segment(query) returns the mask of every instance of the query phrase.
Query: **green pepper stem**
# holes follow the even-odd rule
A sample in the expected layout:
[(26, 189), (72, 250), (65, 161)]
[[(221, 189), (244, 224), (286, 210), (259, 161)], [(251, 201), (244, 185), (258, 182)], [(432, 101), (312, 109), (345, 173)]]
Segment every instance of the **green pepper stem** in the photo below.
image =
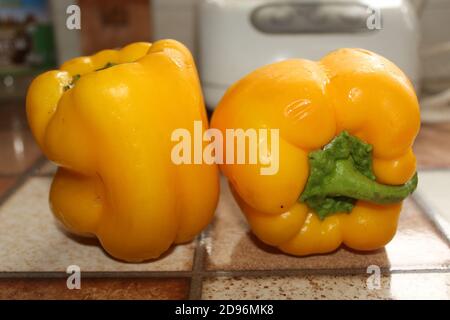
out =
[(368, 178), (357, 170), (354, 166), (351, 160), (345, 159), (347, 160), (338, 160), (336, 163), (336, 169), (332, 175), (328, 177), (326, 184), (323, 188), (321, 194), (323, 196), (344, 196), (356, 199), (363, 200), (379, 204), (387, 204), (401, 201), (414, 191), (418, 182), (417, 172), (407, 183), (398, 186), (381, 184)]

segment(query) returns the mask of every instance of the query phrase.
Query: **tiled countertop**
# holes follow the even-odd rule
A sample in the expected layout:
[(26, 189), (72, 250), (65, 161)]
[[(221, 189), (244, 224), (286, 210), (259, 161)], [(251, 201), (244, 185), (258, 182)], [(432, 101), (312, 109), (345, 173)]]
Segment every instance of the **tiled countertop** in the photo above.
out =
[[(450, 249), (442, 225), (437, 226), (428, 211), (445, 209), (446, 200), (434, 201), (433, 189), (450, 182), (450, 123), (431, 125), (424, 125), (415, 145), (420, 172), (424, 177), (427, 192), (419, 192), (418, 197), (406, 200), (396, 236), (384, 249), (364, 254), (341, 248), (332, 254), (311, 256), (302, 258), (286, 255), (262, 243), (250, 233), (244, 219), (230, 193), (226, 181), (222, 179), (222, 193), (214, 222), (192, 243), (173, 248), (159, 260), (137, 264), (124, 263), (113, 259), (102, 250), (95, 239), (84, 239), (69, 235), (56, 223), (48, 206), (48, 190), (55, 167), (42, 159), (24, 125), (10, 126), (1, 130), (0, 193), (0, 299), (40, 298), (87, 299), (105, 298), (126, 299), (134, 298), (149, 299), (181, 299), (185, 298), (222, 299), (358, 299), (373, 298), (382, 299), (427, 298), (450, 299)], [(67, 290), (65, 269), (72, 264), (80, 266), (82, 273), (81, 290)], [(374, 287), (367, 268), (373, 264), (381, 268), (381, 282)], [(17, 148), (27, 150), (20, 159), (15, 156)], [(6, 114), (17, 114), (15, 110), (6, 108)], [(19, 123), (24, 119), (19, 110)], [(439, 169), (442, 174), (432, 176)]]

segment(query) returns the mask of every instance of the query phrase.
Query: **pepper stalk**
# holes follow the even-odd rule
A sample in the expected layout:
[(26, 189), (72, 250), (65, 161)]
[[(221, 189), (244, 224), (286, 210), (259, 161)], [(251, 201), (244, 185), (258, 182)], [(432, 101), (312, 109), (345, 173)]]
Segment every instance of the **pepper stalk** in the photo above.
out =
[(376, 182), (372, 169), (372, 146), (353, 136), (344, 130), (322, 149), (309, 153), (310, 175), (305, 188), (299, 199), (300, 202), (304, 202), (319, 215), (321, 219), (335, 212), (350, 212), (358, 199), (379, 204), (386, 204), (399, 202), (408, 196), (416, 189), (418, 182), (417, 172), (408, 182), (402, 185), (387, 185)]

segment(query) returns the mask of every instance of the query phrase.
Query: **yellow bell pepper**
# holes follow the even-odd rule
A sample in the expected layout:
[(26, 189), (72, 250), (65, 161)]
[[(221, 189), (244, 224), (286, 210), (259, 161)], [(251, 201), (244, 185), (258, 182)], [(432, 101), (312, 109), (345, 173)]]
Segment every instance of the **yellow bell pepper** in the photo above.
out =
[(171, 160), (171, 132), (179, 127), (191, 131), (193, 121), (198, 120), (206, 127), (208, 123), (195, 64), (189, 50), (175, 40), (161, 40), (152, 44), (143, 42), (131, 44), (119, 50), (104, 50), (92, 56), (75, 58), (63, 64), (60, 69), (43, 73), (33, 81), (28, 91), (26, 103), (28, 120), (34, 136), (45, 155), (59, 166), (51, 187), (50, 200), (54, 215), (71, 231), (79, 235), (97, 236), (106, 251), (117, 258), (129, 261), (139, 261), (158, 257), (174, 243), (183, 243), (191, 240), (211, 221), (218, 199), (219, 187), (217, 166), (204, 164), (175, 166)]
[[(220, 130), (262, 128), (279, 130), (279, 166), (277, 174), (261, 175), (259, 170), (267, 164), (260, 159), (257, 164), (222, 164), (221, 169), (229, 180), (232, 192), (245, 215), (254, 234), (264, 242), (292, 255), (306, 255), (332, 252), (342, 244), (357, 250), (374, 250), (387, 244), (395, 234), (403, 199), (411, 193), (417, 185), (416, 160), (411, 148), (420, 126), (419, 106), (413, 87), (401, 70), (388, 60), (374, 53), (360, 49), (341, 49), (327, 55), (318, 62), (299, 59), (292, 59), (264, 66), (246, 76), (231, 87), (218, 105), (211, 121), (211, 126)], [(268, 147), (263, 157), (270, 162), (276, 159)], [(270, 139), (259, 138), (259, 144), (271, 143)]]

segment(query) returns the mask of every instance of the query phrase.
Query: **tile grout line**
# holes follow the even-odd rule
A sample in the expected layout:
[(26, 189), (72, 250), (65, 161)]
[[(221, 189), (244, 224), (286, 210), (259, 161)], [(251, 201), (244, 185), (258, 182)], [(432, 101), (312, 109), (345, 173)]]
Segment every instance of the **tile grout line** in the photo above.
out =
[(188, 296), (189, 300), (197, 300), (201, 299), (202, 295), (203, 279), (204, 271), (205, 255), (204, 240), (209, 232), (210, 226), (208, 226), (197, 238), (196, 248), (194, 254), (194, 259), (192, 271), (191, 280), (189, 291), (189, 295)]
[[(84, 277), (89, 278), (184, 278), (192, 278), (196, 275), (203, 280), (203, 278), (226, 277), (263, 277), (276, 276), (281, 277), (304, 276), (351, 276), (366, 275), (368, 271), (364, 268), (341, 268), (339, 269), (332, 268), (328, 269), (307, 269), (263, 270), (214, 270), (198, 272), (190, 271), (91, 271), (83, 272)], [(65, 278), (69, 275), (63, 271), (47, 272), (36, 271), (38, 272), (0, 272), (0, 279), (28, 279)], [(393, 274), (408, 274), (437, 273), (441, 274), (450, 273), (450, 269), (445, 267), (429, 269), (396, 269), (392, 270), (387, 267), (382, 267), (381, 272), (386, 275)], [(192, 299), (196, 299), (195, 295)]]
[(443, 171), (450, 171), (450, 167), (448, 166), (431, 166), (429, 167), (418, 167), (417, 170), (419, 172), (426, 172)]
[(41, 155), (25, 172), (19, 175), (16, 181), (4, 194), (0, 196), (0, 209), (6, 201), (11, 196), (27, 181), (29, 177), (33, 177), (33, 174), (36, 169), (43, 165), (46, 160), (44, 156)]
[(202, 275), (198, 272), (200, 260), (202, 255), (200, 245), (201, 247), (200, 240), (197, 240), (197, 243), (196, 248), (194, 254), (194, 258), (193, 267), (192, 271), (190, 275), (190, 283), (188, 297), (189, 300), (197, 300), (201, 298), (202, 287), (202, 283), (203, 279)]
[[(296, 269), (274, 270), (224, 270), (208, 271), (203, 277), (268, 277), (272, 276), (279, 277), (312, 276), (354, 276), (367, 275), (367, 268), (352, 268), (348, 269), (344, 268), (336, 269), (332, 268), (330, 269)], [(401, 274), (410, 274), (433, 273), (450, 273), (449, 268), (429, 269), (397, 269), (392, 270), (388, 267), (380, 267), (382, 275)]]

